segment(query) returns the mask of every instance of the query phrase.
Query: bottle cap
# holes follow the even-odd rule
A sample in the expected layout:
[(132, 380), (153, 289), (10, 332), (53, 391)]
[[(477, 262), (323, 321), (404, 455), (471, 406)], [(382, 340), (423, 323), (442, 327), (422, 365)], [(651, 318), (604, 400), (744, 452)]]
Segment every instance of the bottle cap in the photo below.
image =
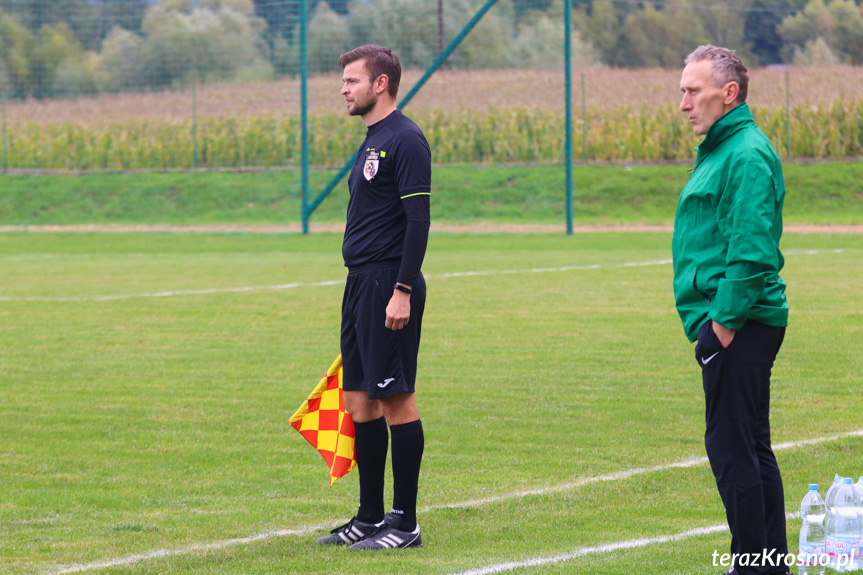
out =
[(853, 479), (849, 477), (847, 478), (843, 478), (843, 483), (846, 484), (853, 484)]
[(818, 489), (818, 484), (809, 484), (809, 490), (812, 491), (817, 491)]

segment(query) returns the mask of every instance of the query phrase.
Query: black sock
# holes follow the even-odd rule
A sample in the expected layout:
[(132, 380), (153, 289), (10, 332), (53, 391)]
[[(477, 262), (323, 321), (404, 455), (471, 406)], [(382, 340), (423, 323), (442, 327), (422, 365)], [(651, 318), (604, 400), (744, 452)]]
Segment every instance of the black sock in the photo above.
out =
[(405, 531), (413, 531), (416, 526), (416, 509), (419, 475), (424, 446), (424, 437), (422, 425), (420, 420), (408, 423), (390, 426), (392, 437), (392, 460), (394, 491), (393, 512), (401, 517), (400, 530)]
[(375, 420), (363, 423), (355, 423), (355, 442), (360, 488), (360, 501), (357, 519), (366, 523), (377, 523), (383, 520), (384, 512), (384, 477), (389, 438), (386, 421), (383, 416)]

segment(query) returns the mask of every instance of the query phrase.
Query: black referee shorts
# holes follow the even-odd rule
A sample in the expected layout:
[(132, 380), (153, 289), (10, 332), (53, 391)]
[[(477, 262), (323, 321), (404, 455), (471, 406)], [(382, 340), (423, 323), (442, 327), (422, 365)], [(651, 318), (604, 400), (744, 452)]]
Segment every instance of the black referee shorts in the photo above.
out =
[(387, 306), (393, 294), (393, 286), (396, 282), (399, 266), (387, 265), (366, 266), (349, 271), (342, 304), (341, 349), (343, 368), (343, 388), (347, 391), (367, 391), (370, 399), (380, 399), (404, 392), (414, 392), (423, 312), (426, 298), (426, 285), (421, 273), (416, 286), (412, 286), (410, 318), (406, 326), (400, 330), (391, 330), (385, 326)]

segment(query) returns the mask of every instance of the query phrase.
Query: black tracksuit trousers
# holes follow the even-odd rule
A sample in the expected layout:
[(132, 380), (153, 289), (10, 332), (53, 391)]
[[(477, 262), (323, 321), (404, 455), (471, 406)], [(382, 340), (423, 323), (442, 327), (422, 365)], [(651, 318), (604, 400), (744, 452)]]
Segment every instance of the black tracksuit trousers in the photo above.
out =
[[(728, 348), (723, 348), (712, 328), (712, 323), (709, 319), (699, 330), (695, 354), (702, 371), (706, 406), (705, 447), (725, 510), (731, 534), (731, 554), (740, 554), (735, 563), (735, 572), (744, 575), (788, 572), (783, 558), (788, 553), (782, 479), (771, 445), (769, 417), (771, 368), (783, 341), (785, 328), (749, 321), (737, 332)], [(759, 556), (758, 565), (752, 566), (755, 553)], [(741, 560), (744, 554), (749, 554), (748, 558)]]

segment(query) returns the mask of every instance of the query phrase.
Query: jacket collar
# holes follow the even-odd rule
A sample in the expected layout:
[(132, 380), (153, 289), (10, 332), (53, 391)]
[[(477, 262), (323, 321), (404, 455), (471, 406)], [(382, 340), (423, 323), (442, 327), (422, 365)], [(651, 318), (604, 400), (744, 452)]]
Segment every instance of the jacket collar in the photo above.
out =
[(745, 102), (736, 106), (716, 121), (709, 129), (704, 139), (698, 147), (696, 166), (711, 152), (739, 130), (750, 125), (754, 125), (754, 119), (749, 108)]

